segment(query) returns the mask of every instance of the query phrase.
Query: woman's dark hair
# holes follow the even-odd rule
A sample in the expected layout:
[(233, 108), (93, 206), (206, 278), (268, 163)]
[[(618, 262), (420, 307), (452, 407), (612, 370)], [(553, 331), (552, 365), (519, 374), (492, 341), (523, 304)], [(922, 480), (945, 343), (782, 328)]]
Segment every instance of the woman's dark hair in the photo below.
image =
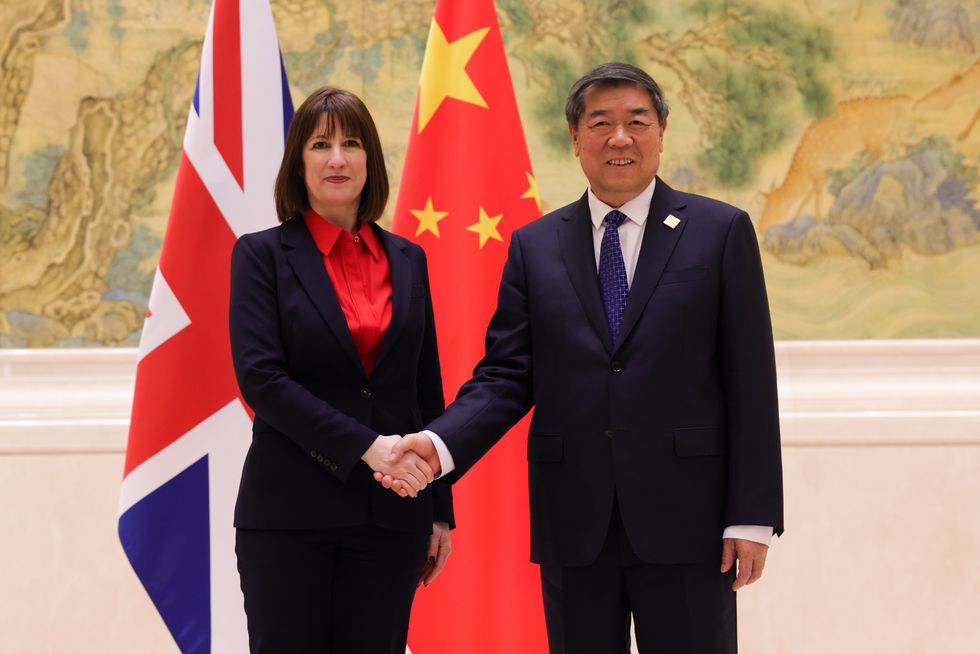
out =
[(304, 175), (303, 152), (306, 142), (320, 127), (323, 117), (326, 116), (326, 137), (331, 138), (338, 127), (345, 135), (360, 138), (366, 153), (367, 179), (360, 196), (357, 218), (361, 221), (376, 221), (383, 213), (389, 195), (389, 184), (379, 137), (374, 121), (363, 102), (351, 92), (334, 87), (324, 86), (313, 92), (296, 110), (288, 129), (282, 162), (276, 179), (274, 193), (276, 209), (280, 223), (305, 214), (310, 206)]

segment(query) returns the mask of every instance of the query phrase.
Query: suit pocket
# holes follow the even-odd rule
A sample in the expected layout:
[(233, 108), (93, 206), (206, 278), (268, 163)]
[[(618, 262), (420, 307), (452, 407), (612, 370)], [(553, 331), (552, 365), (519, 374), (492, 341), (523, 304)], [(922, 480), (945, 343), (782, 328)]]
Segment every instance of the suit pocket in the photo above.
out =
[(691, 269), (665, 270), (662, 274), (658, 285), (663, 285), (693, 281), (707, 276), (708, 268), (689, 268)]
[(690, 428), (678, 429), (674, 431), (674, 449), (677, 457), (692, 457), (719, 456), (725, 454), (726, 446), (723, 429), (710, 427), (708, 428)]
[(556, 463), (561, 461), (563, 456), (563, 439), (561, 435), (543, 435), (529, 435), (528, 443), (527, 460), (531, 463)]

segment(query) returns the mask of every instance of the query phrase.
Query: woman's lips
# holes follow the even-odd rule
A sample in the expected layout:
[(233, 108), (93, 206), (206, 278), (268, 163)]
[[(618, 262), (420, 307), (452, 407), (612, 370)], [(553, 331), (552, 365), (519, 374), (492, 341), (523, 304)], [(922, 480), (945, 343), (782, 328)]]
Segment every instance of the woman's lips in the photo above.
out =
[(327, 182), (334, 183), (342, 183), (347, 181), (351, 178), (344, 176), (332, 176), (325, 178)]

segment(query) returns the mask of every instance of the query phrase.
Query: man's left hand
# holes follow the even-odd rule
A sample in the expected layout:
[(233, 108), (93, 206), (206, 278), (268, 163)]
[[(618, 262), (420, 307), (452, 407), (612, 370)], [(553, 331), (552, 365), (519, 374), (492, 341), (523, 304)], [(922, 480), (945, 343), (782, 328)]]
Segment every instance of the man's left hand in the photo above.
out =
[(758, 580), (762, 575), (769, 547), (767, 545), (748, 540), (725, 538), (723, 542), (723, 547), (721, 563), (721, 573), (727, 573), (737, 561), (737, 575), (732, 587), (732, 591), (737, 591), (741, 588)]

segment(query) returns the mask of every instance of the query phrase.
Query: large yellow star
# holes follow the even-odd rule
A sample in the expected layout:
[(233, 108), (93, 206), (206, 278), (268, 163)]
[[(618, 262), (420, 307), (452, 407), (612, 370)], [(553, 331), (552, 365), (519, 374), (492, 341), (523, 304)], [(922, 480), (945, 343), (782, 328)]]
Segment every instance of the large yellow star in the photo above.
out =
[(479, 209), (479, 222), (465, 228), (467, 230), (479, 234), (479, 248), (482, 249), (486, 243), (491, 238), (502, 242), (502, 238), (497, 229), (497, 226), (502, 218), (503, 214), (490, 217), (482, 206)]
[(434, 18), (431, 25), (421, 72), (420, 81), (418, 132), (421, 133), (444, 100), (448, 97), (486, 108), (487, 104), (465, 69), (470, 59), (490, 29), (486, 27), (470, 33), (450, 43)]
[(432, 198), (429, 195), (424, 209), (418, 210), (409, 210), (419, 221), (419, 224), (415, 235), (418, 236), (425, 231), (431, 231), (436, 237), (440, 237), (438, 222), (447, 216), (449, 212), (434, 210)]
[(536, 203), (539, 213), (542, 209), (542, 206), (536, 180), (530, 172), (525, 172), (529, 185), (529, 187), (521, 197), (521, 199), (534, 199)]

